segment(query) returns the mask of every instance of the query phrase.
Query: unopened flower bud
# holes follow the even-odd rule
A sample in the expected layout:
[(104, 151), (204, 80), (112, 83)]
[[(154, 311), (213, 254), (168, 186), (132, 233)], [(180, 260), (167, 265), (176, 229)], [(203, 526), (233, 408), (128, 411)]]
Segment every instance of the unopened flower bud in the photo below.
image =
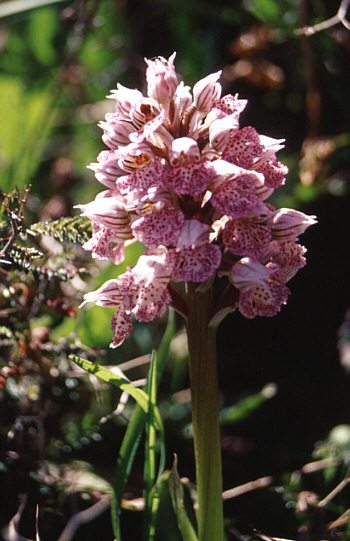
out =
[(297, 210), (286, 208), (281, 208), (274, 213), (272, 217), (268, 220), (267, 225), (271, 230), (273, 238), (280, 240), (291, 240), (295, 239), (306, 230), (309, 226), (314, 224), (317, 222), (314, 216), (309, 216)]
[(119, 305), (122, 301), (123, 298), (120, 292), (118, 285), (118, 280), (112, 279), (107, 281), (98, 289), (94, 291), (88, 293), (84, 295), (84, 304), (88, 302), (94, 302), (96, 305), (106, 307), (113, 307)]
[(133, 106), (139, 101), (143, 99), (143, 96), (141, 92), (135, 89), (130, 89), (118, 84), (117, 89), (113, 89), (107, 97), (116, 100), (116, 113), (120, 114), (124, 119), (129, 119), (129, 114)]
[(75, 208), (80, 208), (83, 216), (87, 216), (91, 221), (111, 228), (120, 228), (128, 226), (130, 221), (129, 215), (124, 206), (117, 198), (111, 197), (100, 197), (89, 203), (84, 205), (76, 205)]
[(195, 84), (193, 88), (194, 104), (196, 108), (200, 111), (205, 113), (209, 112), (212, 106), (213, 102), (219, 99), (221, 94), (221, 85), (217, 81), (221, 75), (221, 70), (202, 79)]
[(189, 86), (185, 86), (181, 81), (177, 88), (174, 96), (175, 114), (182, 115), (186, 109), (190, 106), (192, 102), (192, 98)]
[(163, 105), (168, 105), (171, 101), (176, 91), (178, 84), (178, 80), (174, 65), (174, 60), (177, 53), (173, 53), (168, 60), (162, 57), (157, 57), (156, 59), (152, 60), (145, 59), (148, 67), (146, 73), (148, 96), (156, 100)]
[(87, 167), (95, 172), (95, 176), (98, 181), (109, 188), (115, 188), (117, 178), (125, 174), (125, 172), (119, 167), (118, 163), (119, 155), (118, 151), (101, 151), (98, 157), (98, 163), (92, 163)]
[(115, 120), (115, 115), (106, 115), (106, 122), (102, 121), (97, 125), (103, 129), (104, 133), (102, 137), (103, 142), (111, 149), (116, 149), (120, 146), (127, 145), (130, 143), (129, 135), (135, 131), (134, 127), (130, 121), (122, 120)]

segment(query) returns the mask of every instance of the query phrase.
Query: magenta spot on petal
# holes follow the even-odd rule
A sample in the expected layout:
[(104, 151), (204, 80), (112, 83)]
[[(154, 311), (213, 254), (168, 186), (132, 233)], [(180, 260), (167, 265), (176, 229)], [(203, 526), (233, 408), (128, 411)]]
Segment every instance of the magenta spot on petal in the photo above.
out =
[(277, 270), (265, 280), (265, 285), (256, 284), (249, 290), (245, 292), (240, 291), (239, 300), (239, 311), (246, 317), (250, 319), (259, 316), (271, 317), (277, 314), (281, 309), (282, 305), (286, 304), (290, 291), (285, 284), (285, 278), (283, 273), (277, 265), (269, 263), (268, 267), (272, 265)]
[(221, 251), (219, 246), (207, 243), (193, 249), (189, 248), (183, 249), (179, 252), (174, 251), (169, 251), (169, 263), (172, 269), (172, 278), (176, 281), (183, 281), (202, 282), (214, 274), (221, 262)]
[(261, 255), (263, 251), (268, 245), (271, 239), (271, 233), (268, 227), (262, 225), (257, 223), (251, 219), (240, 219), (236, 220), (231, 220), (227, 223), (223, 232), (223, 241), (227, 248), (235, 255), (240, 255), (244, 257), (248, 256), (257, 258)]
[(149, 248), (156, 248), (161, 245), (165, 245), (168, 246), (176, 243), (180, 233), (181, 228), (185, 220), (184, 216), (180, 210), (163, 208), (161, 211), (155, 211), (148, 215), (142, 217), (133, 223), (132, 228), (134, 234), (137, 239)]

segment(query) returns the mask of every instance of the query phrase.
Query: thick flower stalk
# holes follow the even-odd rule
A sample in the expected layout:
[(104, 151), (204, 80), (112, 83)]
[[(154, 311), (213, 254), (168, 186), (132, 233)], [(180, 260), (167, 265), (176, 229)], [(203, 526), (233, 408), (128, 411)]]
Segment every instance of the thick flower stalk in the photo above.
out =
[[(222, 519), (220, 483), (214, 481), (214, 476), (221, 476), (216, 383), (215, 326), (221, 315), (237, 308), (247, 318), (276, 315), (287, 301), (290, 292), (286, 284), (305, 263), (305, 248), (298, 243), (298, 238), (316, 219), (295, 210), (274, 208), (267, 200), (273, 191), (284, 184), (287, 168), (275, 156), (285, 142), (260, 135), (253, 126), (240, 127), (240, 115), (248, 102), (231, 95), (221, 97), (220, 72), (209, 75), (195, 84), (192, 90), (179, 81), (174, 66), (175, 53), (168, 59), (146, 60), (147, 95), (118, 85), (109, 97), (115, 101), (115, 111), (106, 115), (105, 121), (100, 123), (103, 133), (102, 139), (109, 149), (100, 153), (96, 163), (90, 165), (98, 181), (107, 188), (93, 202), (79, 206), (92, 223), (93, 236), (85, 245), (95, 259), (111, 259), (116, 264), (124, 260), (124, 246), (137, 241), (144, 245), (145, 251), (135, 266), (97, 290), (86, 295), (85, 300), (104, 306), (116, 306), (112, 322), (114, 336), (111, 347), (119, 346), (133, 328), (132, 318), (145, 322), (163, 315), (170, 303), (186, 318), (190, 353), (190, 367), (199, 503), (199, 539), (222, 540)], [(220, 298), (214, 299), (211, 285), (216, 277), (222, 285)], [(182, 297), (174, 283), (186, 282), (186, 296)], [(210, 425), (211, 434), (203, 435), (205, 421)], [(205, 456), (207, 445), (213, 454)], [(203, 401), (203, 392), (209, 398)]]

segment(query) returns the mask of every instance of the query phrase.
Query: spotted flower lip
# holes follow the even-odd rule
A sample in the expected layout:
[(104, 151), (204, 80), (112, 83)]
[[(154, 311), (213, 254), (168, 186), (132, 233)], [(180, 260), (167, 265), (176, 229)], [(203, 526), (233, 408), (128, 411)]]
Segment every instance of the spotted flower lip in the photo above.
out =
[(229, 279), (241, 292), (239, 299), (239, 309), (244, 316), (250, 319), (258, 315), (269, 317), (277, 314), (280, 310), (283, 304), (286, 304), (290, 292), (285, 283), (285, 279), (282, 271), (279, 266), (273, 263), (263, 265), (253, 258), (245, 257), (234, 264), (229, 275)]
[(85, 296), (86, 301), (117, 308), (111, 322), (114, 335), (111, 347), (118, 347), (133, 329), (132, 319), (146, 322), (163, 315), (171, 302), (178, 310), (186, 304), (184, 298), (177, 307), (172, 283), (185, 282), (200, 283), (218, 278), (226, 281), (231, 293), (217, 302), (220, 308), (238, 309), (246, 318), (275, 316), (287, 301), (290, 292), (286, 284), (305, 263), (305, 248), (298, 243), (298, 238), (317, 219), (292, 209), (276, 209), (267, 201), (273, 192), (285, 183), (288, 168), (277, 159), (277, 153), (283, 149), (285, 140), (260, 134), (253, 126), (241, 126), (240, 116), (248, 101), (232, 95), (221, 96), (220, 70), (205, 77), (191, 88), (180, 81), (174, 66), (175, 52), (167, 59), (161, 56), (146, 60), (147, 95), (119, 84), (108, 97), (114, 101), (115, 107), (99, 125), (103, 132), (102, 139), (109, 149), (101, 152), (96, 163), (89, 165), (98, 181), (108, 188), (89, 203), (76, 206), (92, 221), (92, 237), (83, 246), (96, 259), (109, 260), (118, 265), (124, 260), (126, 244), (141, 242), (145, 251), (134, 267)]

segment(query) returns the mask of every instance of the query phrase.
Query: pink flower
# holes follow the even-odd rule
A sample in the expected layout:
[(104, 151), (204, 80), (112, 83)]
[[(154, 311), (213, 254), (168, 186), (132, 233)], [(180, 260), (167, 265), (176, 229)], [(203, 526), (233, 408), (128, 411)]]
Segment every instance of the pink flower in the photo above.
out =
[(83, 246), (84, 249), (92, 252), (92, 257), (101, 260), (111, 259), (116, 264), (120, 264), (124, 259), (125, 254), (124, 251), (124, 239), (120, 239), (120, 234), (112, 229), (108, 228), (96, 223), (92, 223), (92, 236)]
[(198, 145), (192, 138), (186, 137), (182, 137), (174, 140), (170, 149), (169, 150), (169, 157), (170, 165), (174, 167), (187, 164), (193, 162), (200, 162), (200, 153)]
[(116, 187), (116, 180), (121, 176), (126, 173), (119, 167), (118, 163), (119, 157), (118, 152), (108, 151), (102, 151), (98, 157), (98, 163), (92, 163), (87, 167), (94, 171), (96, 179), (102, 184), (112, 189)]
[(147, 65), (146, 75), (148, 96), (156, 100), (162, 105), (168, 105), (174, 96), (178, 85), (178, 80), (174, 65), (174, 60), (177, 53), (173, 53), (167, 61), (164, 57), (159, 57), (153, 60), (144, 59)]
[(258, 315), (270, 317), (276, 315), (280, 310), (283, 304), (286, 304), (288, 296), (290, 292), (286, 285), (284, 276), (279, 266), (273, 263), (269, 263), (265, 266), (250, 257), (245, 257), (233, 265), (229, 277), (234, 286), (240, 290), (239, 303), (238, 302), (239, 311), (246, 317), (251, 319)]
[(110, 197), (107, 191), (106, 196), (97, 198), (93, 201), (84, 205), (76, 205), (76, 208), (81, 208), (83, 216), (87, 216), (92, 222), (116, 230), (124, 230), (130, 225), (130, 217), (121, 198), (117, 196), (113, 196), (113, 191)]
[(257, 258), (260, 257), (264, 250), (269, 244), (271, 240), (271, 234), (270, 230), (267, 226), (257, 223), (254, 219), (246, 218), (240, 218), (242, 219), (229, 220), (226, 224), (223, 233), (223, 242), (233, 255), (244, 255)]
[[(131, 300), (133, 306), (132, 311), (138, 321), (150, 321), (165, 314), (167, 308), (171, 301), (170, 295), (167, 289), (170, 278), (170, 270), (166, 260), (166, 254), (162, 253), (158, 255), (144, 255), (140, 257), (138, 263), (131, 271), (134, 277), (136, 288)], [(128, 290), (124, 293), (130, 297), (133, 293)]]
[(229, 162), (241, 167), (248, 169), (252, 167), (254, 163), (263, 153), (263, 147), (261, 144), (259, 135), (253, 127), (249, 126), (241, 129), (234, 135), (223, 152), (223, 158)]
[(213, 104), (213, 107), (218, 109), (227, 115), (236, 114), (239, 118), (240, 113), (244, 110), (248, 102), (247, 100), (242, 99), (238, 99), (238, 96), (228, 95), (224, 96)]
[(122, 303), (123, 297), (119, 289), (118, 279), (115, 279), (106, 281), (98, 290), (91, 292), (87, 293), (84, 297), (84, 303), (93, 302), (98, 306), (111, 307), (117, 306)]
[(186, 115), (185, 114), (190, 108), (192, 104), (192, 98), (190, 90), (190, 87), (186, 86), (181, 81), (176, 90), (173, 100), (174, 107), (174, 111), (172, 123), (172, 131), (175, 137), (180, 135), (181, 123), (184, 123)]
[(90, 165), (98, 181), (109, 188), (90, 203), (78, 206), (92, 222), (92, 238), (83, 246), (97, 259), (109, 259), (117, 264), (123, 260), (125, 243), (141, 242), (147, 250), (134, 267), (86, 296), (86, 300), (105, 306), (116, 306), (116, 312), (112, 320), (114, 336), (112, 347), (120, 345), (132, 329), (132, 320), (149, 321), (164, 314), (169, 304), (177, 302), (172, 282), (202, 282), (219, 277), (227, 282), (231, 293), (213, 305), (223, 308), (237, 308), (246, 317), (271, 316), (277, 313), (290, 295), (286, 284), (305, 263), (305, 248), (298, 243), (298, 238), (316, 219), (291, 209), (276, 209), (266, 201), (284, 182), (288, 169), (275, 156), (284, 147), (284, 140), (260, 135), (253, 126), (240, 127), (240, 115), (248, 102), (231, 95), (221, 97), (220, 71), (209, 75), (196, 83), (192, 90), (179, 81), (174, 66), (175, 53), (167, 60), (161, 57), (146, 61), (147, 97), (138, 91), (118, 85), (109, 97), (115, 100), (115, 110), (100, 123), (103, 133), (102, 138), (110, 150), (101, 152), (96, 163)]
[(112, 320), (112, 327), (115, 333), (112, 347), (116, 347), (121, 344), (132, 329), (131, 314), (139, 321), (149, 321), (164, 314), (171, 300), (167, 287), (170, 277), (170, 272), (165, 252), (153, 255), (144, 255), (140, 257), (136, 266), (114, 280), (109, 280), (97, 290), (84, 295), (84, 302), (93, 302), (99, 306), (112, 307), (117, 306), (117, 311)]
[(117, 179), (116, 184), (121, 193), (126, 194), (136, 190), (141, 192), (147, 190), (153, 186), (160, 186), (163, 173), (163, 168), (159, 159), (151, 162), (129, 174)]
[(134, 102), (131, 108), (130, 113), (130, 119), (137, 128), (139, 129), (149, 122), (153, 120), (160, 115), (161, 109), (159, 103), (155, 100), (151, 98), (146, 98), (142, 97), (142, 98)]
[(149, 248), (156, 248), (161, 245), (166, 245), (168, 246), (176, 243), (180, 234), (180, 231), (185, 219), (183, 214), (180, 210), (168, 208), (165, 206), (158, 210), (156, 209), (136, 220), (132, 225), (132, 230), (135, 237), (146, 246)]
[(134, 327), (131, 321), (131, 314), (123, 311), (122, 307), (119, 307), (115, 314), (112, 316), (111, 323), (111, 328), (114, 334), (113, 339), (110, 345), (111, 348), (115, 348), (121, 346), (127, 336), (131, 333)]
[(129, 144), (129, 136), (135, 132), (135, 128), (129, 120), (121, 119), (116, 115), (111, 114), (107, 114), (105, 122), (101, 121), (98, 126), (103, 129), (104, 133), (102, 137), (103, 142), (111, 149), (117, 149), (119, 146)]
[(238, 218), (248, 216), (253, 208), (257, 206), (259, 201), (256, 191), (256, 185), (262, 180), (258, 173), (238, 167), (223, 160), (218, 160), (212, 164), (217, 174), (213, 179), (209, 188), (212, 193), (210, 201), (215, 209), (234, 218)]
[(120, 157), (118, 161), (119, 166), (124, 172), (131, 173), (142, 168), (147, 165), (153, 161), (155, 157), (152, 151), (146, 143), (142, 142), (138, 143), (131, 143), (126, 146), (121, 148), (120, 153)]
[(176, 248), (168, 250), (167, 260), (170, 266), (172, 273), (172, 278), (174, 281), (197, 282), (202, 282), (214, 274), (221, 261), (221, 252), (220, 247), (209, 242), (209, 235), (211, 228), (207, 225), (195, 220), (191, 220), (184, 223), (178, 239)]
[(256, 171), (262, 173), (264, 176), (265, 182), (265, 186), (272, 188), (277, 188), (285, 184), (285, 177), (288, 172), (288, 168), (280, 162), (274, 158), (265, 161), (263, 160), (259, 160), (256, 165), (255, 168)]
[(115, 99), (116, 101), (116, 113), (120, 115), (120, 117), (126, 119), (126, 120), (130, 119), (130, 113), (132, 109), (136, 103), (143, 99), (143, 95), (140, 91), (126, 88), (119, 84), (118, 84), (116, 90), (112, 90), (108, 98)]
[(164, 182), (167, 187), (178, 195), (187, 194), (196, 198), (203, 194), (207, 190), (209, 183), (213, 176), (213, 172), (211, 162), (198, 162), (200, 163), (190, 162), (183, 166), (174, 167), (166, 170), (163, 177)]
[(211, 123), (209, 129), (209, 142), (211, 147), (215, 150), (220, 152), (224, 151), (227, 146), (229, 141), (229, 137), (237, 131), (239, 126), (239, 114), (232, 114), (222, 117), (218, 118)]
[(270, 228), (274, 239), (283, 240), (292, 240), (296, 239), (311, 225), (317, 223), (315, 216), (309, 216), (297, 210), (285, 208), (281, 208), (276, 211), (269, 219), (267, 223), (268, 227)]
[(261, 259), (263, 261), (270, 261), (279, 265), (285, 277), (286, 282), (290, 280), (296, 273), (300, 269), (305, 266), (306, 260), (304, 256), (306, 252), (305, 247), (291, 240), (285, 241), (272, 241), (263, 253)]

